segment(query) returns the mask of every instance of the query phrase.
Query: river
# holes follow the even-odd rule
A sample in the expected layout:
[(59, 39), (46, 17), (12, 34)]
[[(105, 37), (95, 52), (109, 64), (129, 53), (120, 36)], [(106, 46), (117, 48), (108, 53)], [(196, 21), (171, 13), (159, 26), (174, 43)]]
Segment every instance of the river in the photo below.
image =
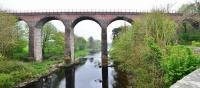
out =
[[(43, 78), (40, 80), (36, 82), (26, 86), (25, 88), (102, 88), (102, 70), (99, 66), (101, 65), (101, 53), (97, 53), (90, 55), (86, 56), (86, 61), (82, 64), (75, 66), (69, 68), (61, 69), (58, 71), (54, 73), (47, 77)], [(116, 79), (117, 73), (113, 67), (109, 67), (108, 70), (108, 84), (109, 88), (117, 88), (113, 86), (118, 85)], [(111, 64), (113, 63), (111, 62), (110, 62)]]

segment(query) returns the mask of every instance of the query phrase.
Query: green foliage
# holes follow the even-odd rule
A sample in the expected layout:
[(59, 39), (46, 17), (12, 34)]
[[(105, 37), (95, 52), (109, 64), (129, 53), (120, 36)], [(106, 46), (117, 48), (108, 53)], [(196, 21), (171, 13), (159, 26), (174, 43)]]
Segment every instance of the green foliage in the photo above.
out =
[(62, 32), (58, 31), (54, 25), (48, 22), (48, 23), (45, 24), (42, 30), (42, 35), (43, 43), (42, 41), (43, 45), (42, 43), (43, 47), (42, 45), (43, 50), (42, 51), (45, 59), (46, 58), (55, 58), (55, 56), (59, 56), (60, 58), (63, 57), (64, 53), (64, 32)]
[(121, 26), (123, 27), (115, 28), (112, 30), (113, 40), (116, 38), (118, 38), (122, 30), (124, 31), (127, 30), (128, 27), (124, 26), (126, 27)]
[(75, 34), (75, 58), (83, 57), (89, 54), (90, 53), (94, 53), (100, 51), (101, 47), (100, 42), (100, 40), (95, 40), (91, 37), (87, 40), (89, 41), (86, 40), (82, 37), (76, 36)]
[(192, 26), (194, 20), (192, 18), (190, 22), (185, 22), (179, 25), (180, 27), (178, 31), (179, 43), (180, 44), (187, 45), (191, 45), (192, 43), (192, 41), (200, 41), (199, 36), (200, 38), (200, 32), (198, 27), (196, 27)]
[(133, 26), (127, 29), (129, 30), (125, 31), (122, 31), (117, 39), (114, 39), (112, 49), (110, 50), (110, 54), (119, 69), (128, 73), (134, 75), (134, 79), (130, 79), (135, 82), (137, 88), (159, 88), (163, 87), (164, 83), (163, 78), (163, 72), (161, 68), (161, 63), (163, 56), (165, 53), (165, 49), (167, 45), (172, 44), (174, 43), (174, 39), (176, 39), (175, 32), (176, 34), (176, 25), (174, 21), (172, 20), (167, 16), (158, 12), (152, 12), (154, 13), (146, 14), (144, 17), (140, 18), (134, 22)]
[(179, 8), (179, 12), (187, 14), (196, 13), (200, 13), (200, 1), (198, 0), (192, 0), (195, 1), (189, 4), (185, 4), (183, 5)]
[(160, 67), (161, 58), (162, 60), (163, 57), (163, 53), (160, 47), (157, 45), (152, 37), (148, 37), (148, 39), (147, 37), (145, 41), (147, 42), (148, 49), (149, 48), (145, 55), (144, 56), (145, 59), (150, 63), (156, 66), (157, 68), (158, 71)]
[(200, 10), (200, 1), (198, 0), (194, 0), (194, 2), (188, 4), (182, 5), (182, 6), (179, 10), (179, 12), (184, 13), (185, 20), (184, 18), (183, 22), (180, 23), (179, 26), (180, 27), (178, 31), (179, 39), (179, 43), (185, 45), (191, 45), (192, 43), (192, 41), (200, 41), (199, 39), (200, 35), (199, 36), (200, 32), (200, 23), (199, 25), (200, 21), (199, 17), (200, 15), (199, 16)]
[(83, 57), (89, 54), (89, 51), (86, 49), (82, 50), (79, 50), (75, 52), (75, 58)]
[(165, 14), (161, 14), (160, 12), (155, 12), (157, 11), (153, 12), (149, 14), (147, 14), (144, 18), (141, 23), (145, 24), (144, 25), (144, 27), (143, 27), (146, 32), (146, 36), (149, 37), (153, 37), (156, 43), (158, 43), (160, 45), (167, 45), (173, 43), (175, 38), (177, 37), (175, 37), (176, 31), (176, 23), (170, 18)]
[(132, 56), (131, 54), (127, 54), (131, 52), (132, 52), (132, 48), (130, 48), (134, 43), (133, 38), (134, 40), (134, 33), (133, 29), (128, 30), (126, 33), (121, 33), (119, 38), (116, 38), (113, 42), (112, 49), (111, 47), (110, 54), (115, 62), (118, 63), (120, 63), (120, 67), (122, 67), (118, 69), (124, 70), (128, 70), (126, 66), (129, 66), (125, 63), (128, 59), (129, 61)]
[(75, 40), (74, 38), (75, 42), (75, 52), (81, 50), (85, 50), (87, 47), (87, 42), (83, 37), (75, 36)]
[(17, 38), (17, 30), (14, 29), (16, 29), (15, 24), (17, 20), (16, 17), (9, 14), (5, 13), (1, 11), (0, 12), (0, 42), (1, 40), (0, 45), (0, 53), (6, 56), (9, 56), (13, 54), (9, 51), (13, 51), (11, 50), (16, 46)]
[(200, 42), (194, 41), (192, 41), (192, 46), (196, 47), (200, 47)]
[(198, 56), (192, 53), (192, 52), (191, 48), (184, 46), (179, 45), (177, 46), (170, 46), (167, 51), (167, 53), (163, 59), (162, 64), (162, 68), (164, 71), (165, 72), (164, 77), (165, 81), (165, 85), (168, 87), (174, 83), (178, 80), (179, 80), (183, 77), (196, 69), (200, 66), (200, 56)]
[(27, 63), (19, 61), (9, 60), (3, 60), (5, 61), (0, 60), (0, 88), (11, 88), (15, 85), (26, 80), (35, 79), (33, 78), (40, 77), (42, 75), (47, 74), (49, 69), (50, 69), (53, 64), (60, 63), (61, 61), (62, 60), (53, 61), (49, 60), (42, 62), (44, 63), (39, 63), (35, 62), (31, 63), (32, 62)]
[(13, 80), (13, 77), (11, 75), (7, 74), (0, 74), (0, 87), (3, 88), (12, 88), (12, 87), (15, 83), (11, 80)]

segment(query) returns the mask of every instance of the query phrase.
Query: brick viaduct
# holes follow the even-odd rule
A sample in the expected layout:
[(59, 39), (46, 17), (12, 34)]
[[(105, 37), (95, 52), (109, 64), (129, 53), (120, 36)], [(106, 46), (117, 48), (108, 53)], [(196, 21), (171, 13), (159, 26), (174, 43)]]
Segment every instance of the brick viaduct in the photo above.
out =
[[(108, 88), (108, 67), (107, 69), (108, 62), (107, 43), (107, 29), (108, 25), (114, 21), (119, 20), (123, 20), (128, 22), (131, 23), (133, 22), (140, 17), (146, 13), (144, 12), (38, 12), (30, 13), (32, 12), (27, 12), (15, 13), (13, 12), (9, 14), (13, 14), (19, 18), (19, 22), (21, 20), (25, 21), (28, 24), (29, 28), (29, 57), (37, 61), (42, 61), (42, 47), (41, 30), (43, 25), (47, 22), (53, 20), (59, 20), (64, 24), (65, 28), (65, 49), (64, 54), (65, 62), (73, 64), (74, 60), (74, 34), (73, 29), (77, 23), (78, 23), (83, 20), (90, 20), (94, 21), (99, 24), (102, 29), (101, 32), (101, 41), (102, 61), (102, 72), (103, 88)], [(183, 15), (179, 13), (166, 13), (173, 19), (177, 22), (183, 21), (184, 19)]]
[[(44, 24), (49, 21), (54, 20), (60, 20), (65, 26), (65, 50), (64, 52), (65, 60), (71, 62), (69, 63), (73, 63), (74, 59), (74, 36), (73, 29), (77, 23), (83, 20), (90, 20), (94, 21), (99, 24), (102, 29), (101, 32), (101, 37), (102, 43), (101, 41), (102, 49), (101, 47), (102, 55), (102, 61), (106, 66), (107, 62), (107, 29), (108, 25), (114, 21), (119, 20), (124, 20), (131, 23), (136, 19), (145, 14), (144, 12), (36, 12), (32, 13), (28, 12), (14, 13), (14, 12), (10, 14), (12, 14), (16, 16), (21, 20), (25, 21), (28, 25), (30, 30), (29, 31), (29, 57), (37, 61), (42, 61), (42, 48), (41, 33), (41, 29)], [(179, 13), (167, 13), (176, 21), (182, 21), (183, 19), (183, 15)]]

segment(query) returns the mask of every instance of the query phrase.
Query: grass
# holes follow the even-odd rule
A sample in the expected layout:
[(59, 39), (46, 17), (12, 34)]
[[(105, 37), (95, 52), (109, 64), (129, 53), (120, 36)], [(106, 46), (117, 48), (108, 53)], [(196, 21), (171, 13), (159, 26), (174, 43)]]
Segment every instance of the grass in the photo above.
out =
[(89, 54), (89, 51), (86, 49), (83, 50), (75, 51), (75, 58), (78, 58), (83, 57)]
[(59, 63), (62, 61), (60, 60), (55, 61), (51, 60), (47, 60), (41, 63), (33, 62), (23, 62), (15, 60), (0, 60), (0, 88), (11, 88), (21, 82), (39, 77), (43, 75), (48, 74), (49, 70), (53, 64)]

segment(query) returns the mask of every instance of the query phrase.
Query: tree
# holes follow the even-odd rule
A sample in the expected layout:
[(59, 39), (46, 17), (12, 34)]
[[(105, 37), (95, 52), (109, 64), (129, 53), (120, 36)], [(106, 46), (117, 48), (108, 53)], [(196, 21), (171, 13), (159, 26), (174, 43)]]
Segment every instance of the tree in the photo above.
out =
[(185, 4), (183, 5), (179, 8), (179, 12), (187, 14), (186, 13), (188, 14), (199, 13), (200, 13), (200, 1), (199, 0), (195, 0), (194, 3), (189, 4)]
[(52, 39), (52, 35), (53, 35), (57, 32), (55, 26), (50, 23), (46, 23), (43, 28), (42, 31), (42, 51), (43, 55), (45, 55), (45, 51), (48, 52), (49, 52), (49, 46), (47, 46), (55, 40)]
[(0, 12), (0, 53), (4, 55), (9, 56), (13, 54), (10, 52), (12, 49), (13, 48), (16, 46), (17, 38), (17, 34), (16, 25), (15, 25), (17, 21), (17, 18), (16, 17), (9, 14), (5, 13), (1, 11)]
[(22, 59), (27, 60), (28, 56), (28, 40), (29, 42), (28, 37), (29, 30), (28, 25), (24, 24), (26, 23), (22, 21), (20, 23), (19, 21), (16, 25), (17, 35), (17, 40), (15, 44), (16, 44), (15, 48), (12, 49), (12, 53), (14, 54), (13, 57), (14, 58), (22, 60)]
[(112, 30), (113, 40), (116, 38), (118, 38), (119, 34), (119, 32), (123, 29), (119, 28), (115, 28)]
[(88, 42), (88, 48), (90, 49), (94, 49), (95, 47), (95, 43), (93, 37), (91, 37), (93, 36), (89, 37)]
[(182, 23), (179, 24), (179, 31), (178, 29), (179, 37), (179, 43), (184, 44), (191, 44), (193, 40), (194, 41), (199, 41), (200, 27), (200, 18), (199, 20), (200, 14), (199, 16), (200, 12), (200, 2), (199, 0), (195, 0), (193, 3), (187, 4), (182, 5), (182, 6), (179, 10), (179, 12), (184, 13), (185, 19)]
[(76, 36), (75, 34), (75, 51), (82, 50), (86, 49), (87, 47), (86, 48), (87, 44), (87, 41), (82, 37)]
[(126, 26), (120, 26), (122, 27), (115, 28), (112, 30), (113, 40), (116, 38), (118, 38), (118, 37), (120, 34), (120, 32), (125, 31), (126, 31), (128, 27)]

